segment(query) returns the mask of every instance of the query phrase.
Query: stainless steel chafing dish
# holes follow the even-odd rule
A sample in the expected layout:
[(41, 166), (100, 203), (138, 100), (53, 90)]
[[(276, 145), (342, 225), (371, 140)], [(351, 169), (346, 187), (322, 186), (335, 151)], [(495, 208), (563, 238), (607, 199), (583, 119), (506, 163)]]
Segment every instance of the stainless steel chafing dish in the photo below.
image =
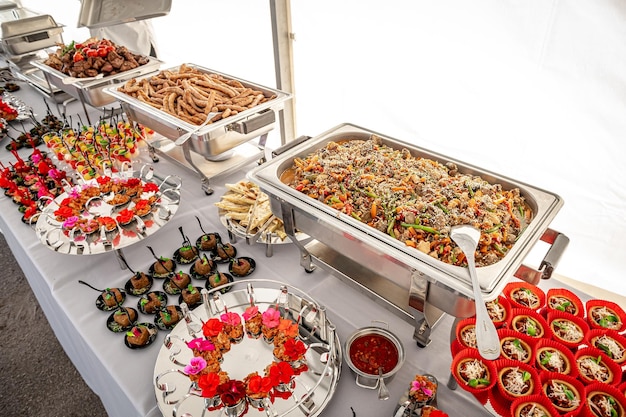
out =
[(31, 64), (42, 71), (49, 84), (67, 93), (73, 97), (79, 99), (84, 103), (88, 104), (94, 107), (102, 107), (115, 102), (115, 98), (104, 92), (105, 88), (114, 84), (126, 81), (134, 77), (138, 77), (158, 71), (162, 61), (152, 57), (148, 57), (149, 62), (134, 69), (107, 76), (100, 78), (94, 78), (76, 79), (53, 68), (44, 63), (45, 59), (31, 61)]
[[(224, 154), (236, 147), (258, 137), (263, 137), (259, 142), (261, 147), (268, 133), (276, 126), (276, 113), (284, 108), (284, 102), (291, 98), (291, 94), (275, 89), (264, 86), (194, 64), (185, 64), (202, 72), (220, 75), (226, 78), (240, 82), (244, 87), (248, 87), (261, 92), (267, 97), (276, 96), (274, 98), (237, 114), (204, 126), (199, 126), (191, 124), (118, 90), (119, 85), (106, 88), (106, 92), (120, 101), (123, 109), (130, 119), (149, 127), (170, 140), (175, 140), (187, 133), (191, 133), (190, 138), (180, 143), (174, 142), (181, 147), (187, 162), (201, 176), (203, 188), (207, 194), (213, 193), (208, 185), (209, 181), (202, 168), (192, 158), (190, 151), (209, 159)], [(177, 72), (180, 66), (166, 70)]]
[(81, 6), (78, 23), (78, 27), (83, 27), (95, 28), (114, 25), (117, 24), (163, 16), (168, 14), (171, 8), (171, 0), (81, 0)]
[[(269, 162), (252, 170), (248, 175), (270, 198), (273, 213), (282, 219), (287, 233), (293, 237), (296, 229), (314, 238), (306, 244), (293, 239), (301, 253), (301, 265), (310, 273), (318, 264), (339, 276), (408, 321), (415, 324), (414, 337), (421, 346), (427, 345), (432, 327), (446, 312), (458, 318), (473, 316), (474, 312), (472, 289), (467, 269), (439, 261), (387, 235), (289, 187), (280, 180), (281, 174), (293, 165), (294, 158), (303, 157), (323, 147), (330, 141), (361, 139), (367, 139), (373, 134), (380, 136), (384, 144), (396, 149), (407, 148), (413, 155), (444, 162), (455, 162), (460, 172), (479, 175), (488, 181), (500, 183), (506, 189), (518, 187), (534, 213), (533, 220), (505, 257), (494, 265), (478, 268), (478, 276), (484, 298), (488, 300), (495, 298), (513, 275), (529, 281), (538, 281), (540, 277), (548, 278), (568, 242), (567, 237), (549, 229), (548, 225), (563, 205), (562, 199), (557, 195), (453, 159), (351, 124), (342, 124), (283, 152)], [(522, 265), (522, 261), (539, 239), (553, 243), (538, 272)]]
[(53, 46), (58, 43), (63, 41), (62, 37), (63, 27), (57, 24), (51, 15), (41, 15), (35, 12), (25, 8), (7, 8), (0, 10), (0, 37), (2, 44), (2, 49), (5, 54), (11, 56), (17, 56), (24, 55)]

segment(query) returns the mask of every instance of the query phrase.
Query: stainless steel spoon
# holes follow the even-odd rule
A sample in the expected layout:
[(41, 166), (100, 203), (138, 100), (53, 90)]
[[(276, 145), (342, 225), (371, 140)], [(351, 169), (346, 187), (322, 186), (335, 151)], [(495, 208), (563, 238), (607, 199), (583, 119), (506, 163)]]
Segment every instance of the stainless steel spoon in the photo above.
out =
[(379, 367), (378, 384), (378, 399), (383, 401), (389, 399), (390, 395), (389, 391), (384, 381), (383, 375), (383, 371), (382, 367)]
[(479, 353), (484, 358), (490, 360), (494, 360), (498, 358), (500, 354), (500, 346), (496, 328), (491, 319), (487, 311), (485, 303), (483, 299), (477, 275), (475, 263), (475, 253), (480, 237), (480, 231), (472, 226), (466, 225), (454, 226), (451, 230), (450, 237), (459, 247), (464, 253), (466, 257), (474, 295), (476, 315), (476, 336)]

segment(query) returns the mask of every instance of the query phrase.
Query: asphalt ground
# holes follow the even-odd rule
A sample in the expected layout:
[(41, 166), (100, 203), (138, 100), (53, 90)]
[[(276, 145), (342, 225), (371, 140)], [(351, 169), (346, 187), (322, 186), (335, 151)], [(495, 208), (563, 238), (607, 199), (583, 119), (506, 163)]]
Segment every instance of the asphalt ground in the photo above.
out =
[(107, 414), (99, 398), (86, 384), (67, 356), (56, 338), (21, 269), (12, 254), (2, 234), (0, 234), (0, 301), (0, 382), (0, 417), (106, 417)]

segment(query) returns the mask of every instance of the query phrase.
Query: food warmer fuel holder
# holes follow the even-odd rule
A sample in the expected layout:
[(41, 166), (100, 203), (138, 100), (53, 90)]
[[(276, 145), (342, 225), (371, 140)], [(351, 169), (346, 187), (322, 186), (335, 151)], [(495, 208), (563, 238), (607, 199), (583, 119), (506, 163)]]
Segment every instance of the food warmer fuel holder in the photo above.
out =
[[(284, 222), (285, 230), (300, 250), (300, 265), (309, 273), (319, 266), (333, 274), (397, 315), (415, 326), (414, 338), (419, 346), (424, 347), (429, 343), (432, 330), (445, 313), (458, 318), (470, 317), (475, 313), (472, 289), (467, 269), (442, 262), (405, 244), (290, 187), (280, 180), (281, 174), (293, 165), (294, 158), (303, 158), (332, 141), (360, 139), (367, 140), (373, 135), (379, 136), (384, 144), (395, 149), (407, 148), (412, 155), (442, 162), (452, 162), (457, 165), (459, 172), (478, 175), (492, 183), (500, 183), (506, 189), (519, 188), (534, 213), (534, 218), (504, 258), (492, 265), (478, 268), (478, 276), (484, 300), (488, 301), (498, 296), (512, 275), (536, 284), (541, 278), (549, 278), (569, 240), (566, 236), (547, 227), (563, 205), (562, 199), (557, 195), (462, 162), (351, 124), (341, 124), (290, 149), (288, 144), (277, 150), (275, 158), (249, 172), (248, 177), (270, 197), (272, 212)], [(552, 244), (538, 271), (521, 263), (539, 239)], [(294, 238), (296, 230), (312, 236), (308, 242), (301, 242)]]

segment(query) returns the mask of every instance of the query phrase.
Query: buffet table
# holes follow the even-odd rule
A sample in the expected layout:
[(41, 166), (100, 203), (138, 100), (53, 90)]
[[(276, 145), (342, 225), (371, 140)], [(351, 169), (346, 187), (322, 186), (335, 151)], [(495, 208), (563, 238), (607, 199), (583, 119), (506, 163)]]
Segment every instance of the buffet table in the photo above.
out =
[[(0, 202), (0, 227), (37, 298), (56, 336), (85, 381), (101, 399), (109, 415), (123, 417), (162, 415), (156, 403), (153, 377), (154, 365), (166, 333), (160, 330), (156, 342), (144, 349), (131, 350), (124, 345), (124, 335), (107, 330), (106, 321), (109, 314), (96, 308), (95, 302), (99, 293), (77, 282), (82, 279), (97, 288), (122, 287), (131, 276), (129, 269), (122, 269), (114, 251), (96, 255), (69, 255), (56, 252), (44, 246), (30, 227), (21, 221), (21, 215), (9, 198), (3, 197)], [(264, 245), (247, 245), (242, 238), (235, 243), (239, 256), (251, 256), (256, 262), (256, 269), (250, 278), (265, 278), (284, 282), (303, 290), (327, 308), (328, 319), (335, 324), (341, 343), (356, 329), (372, 325), (372, 321), (382, 321), (401, 339), (406, 351), (406, 363), (388, 384), (391, 395), (389, 401), (379, 401), (375, 391), (357, 387), (353, 376), (345, 363), (335, 393), (323, 415), (352, 416), (352, 409), (357, 416), (392, 416), (396, 405), (416, 374), (430, 373), (439, 380), (438, 407), (452, 415), (462, 415), (491, 415), (470, 394), (460, 389), (454, 391), (447, 388), (451, 358), (450, 349), (450, 332), (454, 318), (446, 315), (433, 331), (431, 344), (425, 348), (418, 348), (413, 338), (414, 327), (371, 300), (360, 292), (319, 268), (309, 274), (300, 266), (298, 249), (292, 244), (274, 245), (273, 256), (267, 258)], [(200, 186), (198, 178), (192, 171), (163, 158), (153, 166), (157, 173), (178, 175), (183, 181), (180, 206), (174, 217), (156, 233), (122, 251), (133, 271), (147, 271), (154, 260), (146, 246), (151, 246), (158, 255), (169, 256), (181, 245), (180, 226), (193, 242), (202, 233), (196, 221), (198, 215), (206, 232), (219, 232), (225, 239), (228, 235), (218, 216), (218, 210), (214, 204), (226, 190), (224, 184), (244, 179), (247, 171), (256, 165), (250, 165), (228, 175), (213, 179), (214, 194), (208, 197)], [(42, 98), (24, 84), (17, 95), (25, 102), (33, 106), (39, 117), (44, 115)], [(0, 152), (0, 160), (5, 164), (15, 158), (3, 148)], [(136, 307), (138, 298), (129, 295), (123, 306)], [(540, 283), (545, 287), (560, 285), (553, 280)], [(81, 110), (76, 105), (68, 108), (68, 115)], [(142, 315), (139, 321), (151, 321), (152, 317)], [(160, 290), (161, 281), (156, 280), (153, 289)], [(141, 159), (149, 163), (148, 155), (142, 152)], [(19, 152), (27, 156), (30, 150), (25, 149)]]

